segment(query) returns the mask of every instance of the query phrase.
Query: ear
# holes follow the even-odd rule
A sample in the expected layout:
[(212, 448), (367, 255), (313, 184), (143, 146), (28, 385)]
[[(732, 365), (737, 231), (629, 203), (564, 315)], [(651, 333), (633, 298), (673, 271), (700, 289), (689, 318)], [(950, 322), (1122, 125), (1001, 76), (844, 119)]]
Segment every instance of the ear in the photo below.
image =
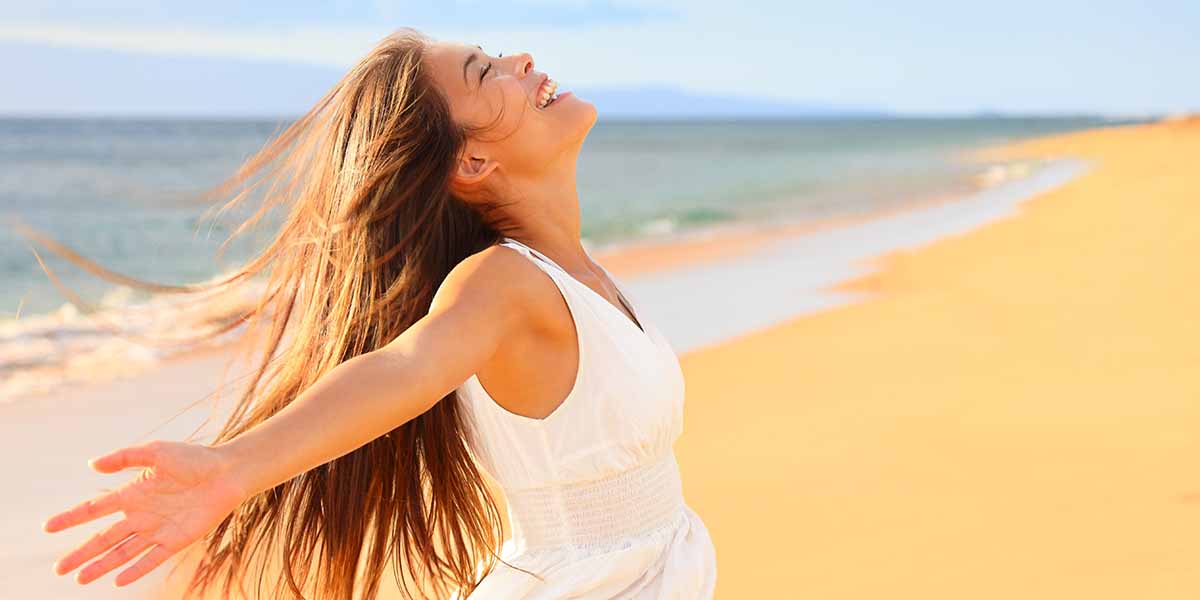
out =
[(500, 164), (496, 161), (486, 157), (468, 154), (461, 155), (457, 163), (454, 175), (455, 183), (459, 186), (466, 188), (476, 187), (486, 179)]

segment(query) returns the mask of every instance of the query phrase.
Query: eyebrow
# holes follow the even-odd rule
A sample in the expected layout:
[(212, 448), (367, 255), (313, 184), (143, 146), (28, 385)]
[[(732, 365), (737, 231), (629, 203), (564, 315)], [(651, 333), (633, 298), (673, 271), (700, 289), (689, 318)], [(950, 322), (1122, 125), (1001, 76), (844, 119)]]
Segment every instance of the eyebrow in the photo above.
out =
[[(467, 79), (467, 70), (472, 61), (477, 58), (477, 53), (473, 53), (468, 56), (463, 65), (463, 80), (465, 85), (469, 88), (471, 87)], [(481, 50), (482, 50), (481, 46), (475, 46)]]

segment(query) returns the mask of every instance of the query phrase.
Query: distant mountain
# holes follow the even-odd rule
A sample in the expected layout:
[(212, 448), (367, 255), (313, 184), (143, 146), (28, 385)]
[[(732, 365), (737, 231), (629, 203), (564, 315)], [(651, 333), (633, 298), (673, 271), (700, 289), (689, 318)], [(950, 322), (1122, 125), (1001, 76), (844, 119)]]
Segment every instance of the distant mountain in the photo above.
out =
[(655, 86), (592, 88), (588, 87), (566, 88), (596, 105), (601, 118), (737, 118), (874, 116), (888, 114), (880, 108), (852, 107), (820, 103), (793, 103), (730, 95), (715, 95), (690, 92), (677, 87)]
[(0, 114), (61, 115), (66, 114), (109, 115), (275, 116), (300, 114), (317, 100), (342, 74), (331, 68), (284, 62), (254, 62), (220, 58), (173, 56), (0, 42), (0, 69), (6, 81), (4, 92), (0, 96)]
[[(8, 84), (0, 97), (0, 115), (73, 115), (251, 117), (297, 116), (306, 110), (343, 75), (344, 70), (296, 63), (181, 56), (169, 56), (0, 41), (0, 70)], [(744, 118), (860, 115), (881, 115), (883, 110), (822, 104), (791, 103), (745, 97), (696, 93), (669, 86), (640, 86), (636, 87), (571, 87), (572, 92), (596, 105), (602, 119), (649, 118)]]

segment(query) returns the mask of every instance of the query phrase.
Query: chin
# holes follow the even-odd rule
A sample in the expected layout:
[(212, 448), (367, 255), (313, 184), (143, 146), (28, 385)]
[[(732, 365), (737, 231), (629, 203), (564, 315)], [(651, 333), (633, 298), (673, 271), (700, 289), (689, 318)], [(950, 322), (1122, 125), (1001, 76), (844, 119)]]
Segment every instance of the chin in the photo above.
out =
[(575, 98), (567, 100), (572, 105), (559, 107), (562, 111), (558, 116), (557, 122), (554, 126), (566, 146), (580, 144), (597, 120), (597, 109), (589, 102)]
[(598, 112), (596, 108), (592, 103), (580, 98), (575, 97), (573, 101), (580, 106), (576, 107), (578, 111), (581, 130), (581, 137), (586, 135), (594, 125), (598, 117)]
[(595, 114), (595, 110), (590, 113), (592, 117), (587, 120), (585, 125), (581, 127), (578, 136), (578, 144), (581, 145), (593, 127), (596, 121)]

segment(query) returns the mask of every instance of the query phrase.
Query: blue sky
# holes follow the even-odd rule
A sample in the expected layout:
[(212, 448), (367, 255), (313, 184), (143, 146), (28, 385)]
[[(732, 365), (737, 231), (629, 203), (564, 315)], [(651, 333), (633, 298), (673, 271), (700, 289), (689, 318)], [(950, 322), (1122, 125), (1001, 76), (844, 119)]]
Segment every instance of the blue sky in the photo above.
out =
[(1088, 112), (1125, 115), (1200, 110), (1200, 1), (1120, 2), (1065, 0), (979, 2), (916, 0), (901, 2), (843, 2), (586, 0), (495, 2), (464, 0), (441, 2), (257, 1), (32, 1), (0, 8), (0, 42), (129, 51), (164, 56), (184, 55), (235, 60), (280, 60), (345, 69), (395, 26), (413, 26), (433, 36), (479, 44), (491, 53), (531, 51), (537, 65), (571, 88), (674, 84), (690, 92), (740, 95), (772, 100), (878, 107), (905, 113), (958, 113), (984, 110), (1049, 113)]

